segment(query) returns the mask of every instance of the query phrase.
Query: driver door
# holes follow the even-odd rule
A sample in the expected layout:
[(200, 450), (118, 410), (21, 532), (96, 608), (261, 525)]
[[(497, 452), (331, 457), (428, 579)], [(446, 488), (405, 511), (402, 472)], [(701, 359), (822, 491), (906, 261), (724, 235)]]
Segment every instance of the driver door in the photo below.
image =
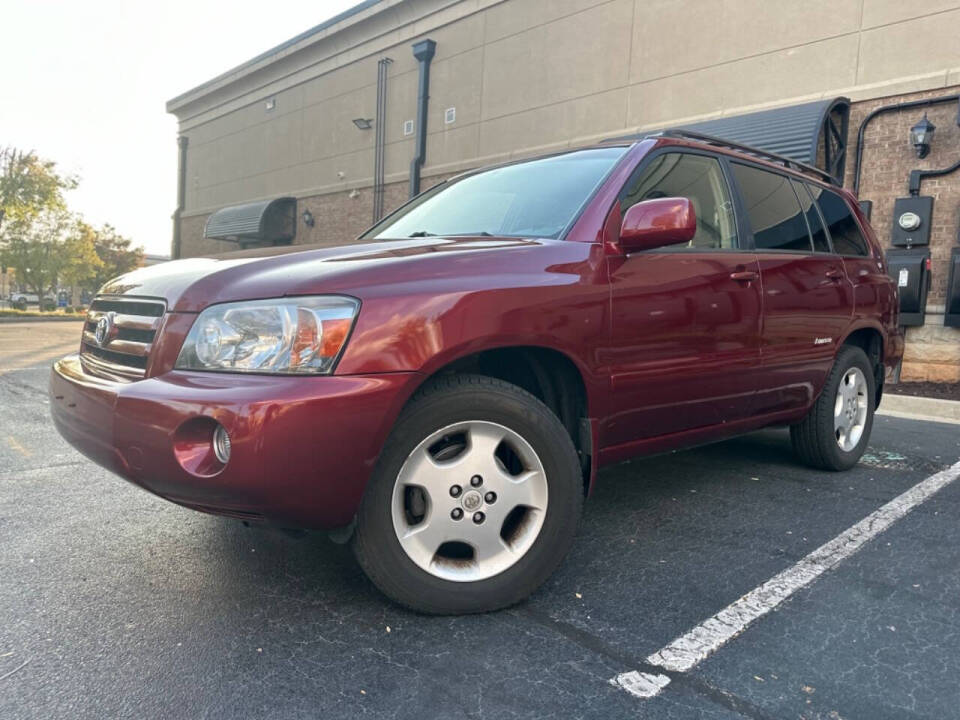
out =
[(612, 295), (612, 325), (610, 354), (612, 413), (604, 428), (604, 445), (609, 447), (749, 418), (756, 389), (755, 373), (760, 364), (761, 296), (758, 261), (753, 251), (740, 248), (733, 200), (725, 168), (714, 155), (669, 149), (644, 159), (620, 194), (621, 212), (640, 201), (658, 197), (688, 197), (696, 211), (697, 231), (690, 243), (610, 258), (609, 271)]

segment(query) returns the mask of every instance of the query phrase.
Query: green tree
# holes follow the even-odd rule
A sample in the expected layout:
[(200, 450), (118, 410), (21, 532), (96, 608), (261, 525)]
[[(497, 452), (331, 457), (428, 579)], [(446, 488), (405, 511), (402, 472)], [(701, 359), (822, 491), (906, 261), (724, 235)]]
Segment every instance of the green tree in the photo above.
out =
[(45, 210), (62, 210), (65, 206), (63, 193), (77, 186), (77, 180), (74, 176), (64, 175), (58, 172), (54, 162), (42, 159), (32, 152), (27, 152), (10, 147), (1, 147), (0, 152), (0, 230), (4, 225), (18, 223), (36, 216)]
[(117, 276), (135, 269), (141, 265), (143, 260), (143, 249), (139, 247), (131, 248), (132, 240), (121, 235), (111, 225), (107, 224), (95, 231), (94, 244), (102, 265), (97, 271), (94, 278), (97, 287)]
[(96, 231), (86, 223), (78, 219), (63, 243), (63, 249), (65, 260), (60, 272), (59, 281), (71, 288), (71, 305), (79, 305), (79, 290), (84, 289), (92, 289), (96, 281), (97, 274), (102, 268), (104, 263), (97, 254), (95, 241), (96, 237)]
[(67, 264), (66, 240), (77, 223), (64, 208), (47, 208), (30, 217), (19, 216), (12, 222), (5, 223), (2, 253), (4, 264), (13, 269), (18, 282), (40, 298), (52, 293), (56, 287), (58, 276)]
[(0, 267), (13, 269), (18, 282), (42, 298), (45, 292), (53, 288), (63, 260), (60, 245), (72, 220), (66, 212), (64, 192), (77, 187), (76, 177), (60, 174), (54, 162), (40, 158), (37, 154), (3, 146), (0, 150)]

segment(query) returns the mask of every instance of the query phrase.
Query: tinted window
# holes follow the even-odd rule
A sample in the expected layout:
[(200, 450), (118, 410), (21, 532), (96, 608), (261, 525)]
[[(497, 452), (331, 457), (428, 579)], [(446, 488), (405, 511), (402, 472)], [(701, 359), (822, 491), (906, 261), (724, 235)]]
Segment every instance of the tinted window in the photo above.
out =
[(835, 252), (842, 255), (865, 256), (869, 254), (867, 244), (851, 211), (845, 200), (839, 195), (828, 190), (822, 190), (818, 202), (829, 230)]
[(621, 196), (621, 209), (623, 213), (631, 206), (644, 200), (665, 197), (684, 197), (689, 199), (694, 207), (697, 224), (696, 234), (686, 247), (698, 249), (736, 248), (736, 225), (728, 188), (719, 163), (715, 158), (687, 153), (665, 153), (654, 158), (644, 169), (639, 177), (629, 181)]
[(821, 188), (794, 181), (794, 188), (797, 193), (813, 239), (814, 250), (818, 252), (831, 252), (829, 241), (819, 212), (811, 197), (819, 197), (822, 192)]
[(365, 234), (366, 238), (400, 238), (429, 235), (443, 236), (484, 234), (529, 237), (556, 238), (576, 215), (595, 189), (625, 152), (623, 146), (577, 151), (482, 171), (423, 194), (395, 215), (388, 218)]
[(789, 178), (781, 175), (734, 163), (733, 171), (739, 185), (750, 222), (756, 248), (801, 251), (811, 251), (811, 243), (803, 213)]

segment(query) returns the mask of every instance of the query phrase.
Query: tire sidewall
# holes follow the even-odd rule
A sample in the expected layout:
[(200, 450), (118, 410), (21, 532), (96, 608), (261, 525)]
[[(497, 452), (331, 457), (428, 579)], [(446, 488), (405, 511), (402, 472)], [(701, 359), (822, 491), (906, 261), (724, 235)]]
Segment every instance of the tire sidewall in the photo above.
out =
[[(572, 543), (582, 503), (582, 487), (576, 455), (569, 437), (557, 418), (534, 397), (517, 388), (512, 392), (488, 386), (452, 390), (431, 395), (414, 404), (402, 414), (385, 446), (372, 477), (358, 515), (357, 541), (371, 546), (365, 553), (365, 567), (376, 583), (401, 602), (429, 612), (475, 612), (513, 604), (531, 592), (551, 574)], [(446, 426), (465, 421), (486, 421), (503, 425), (524, 438), (535, 451), (544, 467), (548, 488), (547, 510), (539, 534), (527, 552), (511, 567), (489, 578), (467, 582), (450, 581), (432, 575), (421, 568), (408, 557), (395, 533), (391, 511), (394, 487), (402, 467), (410, 453), (429, 435)]]

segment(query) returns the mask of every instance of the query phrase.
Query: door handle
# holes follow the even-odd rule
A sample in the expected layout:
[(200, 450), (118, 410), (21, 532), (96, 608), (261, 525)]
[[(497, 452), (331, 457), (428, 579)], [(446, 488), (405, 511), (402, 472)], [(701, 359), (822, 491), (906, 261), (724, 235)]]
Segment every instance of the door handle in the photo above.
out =
[(758, 274), (753, 271), (735, 271), (730, 274), (730, 279), (739, 282), (750, 282), (758, 279)]
[(826, 277), (832, 280), (841, 280), (844, 275), (842, 271), (836, 268), (831, 268), (824, 273)]

